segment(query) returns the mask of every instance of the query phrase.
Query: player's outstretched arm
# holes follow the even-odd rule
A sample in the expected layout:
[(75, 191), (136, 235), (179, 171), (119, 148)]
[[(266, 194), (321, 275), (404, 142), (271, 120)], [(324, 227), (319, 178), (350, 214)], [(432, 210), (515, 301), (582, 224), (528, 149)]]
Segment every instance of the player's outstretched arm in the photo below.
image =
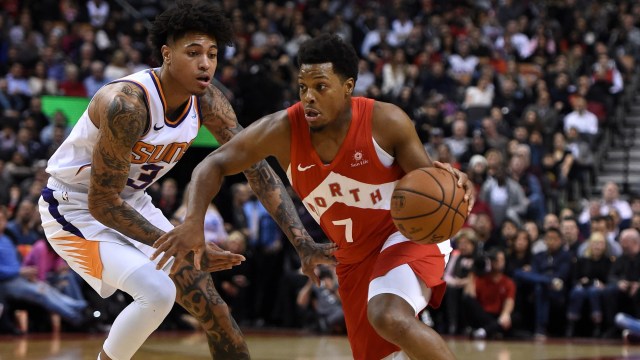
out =
[[(183, 229), (176, 228), (168, 236), (189, 236), (187, 231), (201, 233), (204, 216), (209, 203), (219, 191), (223, 177), (243, 171), (256, 195), (301, 255), (311, 267), (319, 263), (334, 263), (333, 255), (334, 247), (315, 243), (304, 228), (282, 181), (264, 159), (268, 156), (274, 155), (281, 163), (288, 163), (288, 146), (282, 146), (289, 143), (289, 130), (285, 110), (264, 117), (243, 131), (229, 102), (217, 88), (211, 85), (211, 91), (203, 97), (201, 105), (205, 126), (223, 145), (204, 159), (193, 171), (189, 196), (189, 206)], [(157, 251), (169, 249), (168, 245), (163, 246), (159, 242)], [(311, 268), (310, 273), (315, 277)]]
[(145, 130), (147, 123), (147, 109), (145, 105), (142, 91), (132, 84), (126, 83), (116, 83), (108, 86), (99, 91), (90, 105), (89, 110), (90, 117), (99, 130), (99, 136), (93, 152), (91, 167), (91, 177), (88, 196), (88, 206), (91, 213), (96, 219), (105, 225), (131, 238), (150, 245), (164, 232), (155, 226), (121, 198), (119, 194), (124, 189), (129, 175), (131, 152), (133, 147)]

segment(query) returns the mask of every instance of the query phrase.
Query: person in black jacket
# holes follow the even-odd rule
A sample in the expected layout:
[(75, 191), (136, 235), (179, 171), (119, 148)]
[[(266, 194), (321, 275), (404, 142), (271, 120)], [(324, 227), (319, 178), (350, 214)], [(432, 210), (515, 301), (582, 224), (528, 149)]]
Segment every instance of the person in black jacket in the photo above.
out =
[(602, 308), (602, 303), (608, 276), (612, 263), (611, 258), (606, 255), (607, 251), (607, 243), (603, 234), (596, 232), (591, 235), (585, 257), (580, 257), (573, 265), (573, 287), (570, 292), (567, 313), (567, 320), (566, 337), (573, 337), (575, 328), (575, 323), (581, 318), (582, 308), (587, 299), (590, 306), (591, 319), (593, 323), (592, 337), (597, 337), (600, 335), (601, 325), (603, 317)]
[(608, 300), (604, 304), (604, 320), (610, 328), (603, 334), (607, 337), (617, 337), (617, 330), (613, 325), (614, 315), (618, 312), (624, 312), (632, 316), (636, 316), (640, 315), (638, 311), (638, 300), (640, 296), (638, 292), (640, 288), (640, 232), (635, 229), (626, 229), (621, 233), (619, 242), (622, 248), (622, 255), (616, 259), (612, 266), (608, 279), (608, 284), (605, 290), (605, 295)]

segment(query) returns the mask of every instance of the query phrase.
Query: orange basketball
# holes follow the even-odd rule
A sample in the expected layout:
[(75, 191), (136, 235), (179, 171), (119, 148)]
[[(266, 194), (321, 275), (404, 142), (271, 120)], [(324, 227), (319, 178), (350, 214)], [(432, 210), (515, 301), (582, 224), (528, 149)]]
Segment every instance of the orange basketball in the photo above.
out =
[(404, 176), (396, 185), (392, 197), (390, 213), (396, 226), (403, 235), (415, 242), (425, 244), (435, 244), (449, 239), (459, 231), (466, 219), (468, 208), (468, 202), (464, 200), (464, 188), (457, 186), (457, 179), (449, 172), (441, 168), (429, 167), (414, 170)]

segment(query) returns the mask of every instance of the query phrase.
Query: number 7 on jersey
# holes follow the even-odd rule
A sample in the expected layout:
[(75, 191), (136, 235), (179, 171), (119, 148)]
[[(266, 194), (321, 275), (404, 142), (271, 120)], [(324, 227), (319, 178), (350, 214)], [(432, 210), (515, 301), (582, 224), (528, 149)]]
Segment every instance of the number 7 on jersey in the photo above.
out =
[(348, 243), (354, 242), (353, 241), (353, 234), (352, 236), (353, 228), (353, 223), (351, 217), (346, 219), (332, 221), (333, 224), (337, 226), (345, 226), (345, 238)]

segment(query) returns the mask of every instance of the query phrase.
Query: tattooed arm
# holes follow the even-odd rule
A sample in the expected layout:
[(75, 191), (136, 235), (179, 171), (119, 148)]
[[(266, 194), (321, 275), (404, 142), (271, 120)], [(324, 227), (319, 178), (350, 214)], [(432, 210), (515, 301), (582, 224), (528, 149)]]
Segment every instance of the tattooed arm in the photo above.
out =
[[(333, 245), (316, 244), (307, 232), (302, 223), (282, 181), (264, 159), (269, 156), (274, 155), (282, 166), (289, 163), (290, 130), (286, 111), (281, 111), (264, 117), (243, 131), (229, 102), (217, 88), (211, 86), (209, 92), (201, 98), (201, 107), (205, 126), (223, 146), (213, 152), (198, 165), (193, 172), (188, 202), (189, 206), (185, 221), (189, 230), (184, 236), (195, 233), (201, 234), (204, 215), (209, 202), (219, 191), (223, 177), (243, 171), (255, 193), (301, 256), (304, 272), (318, 283), (317, 278), (313, 270), (317, 263), (334, 263), (332, 254), (335, 249)], [(160, 241), (153, 246), (158, 247), (156, 253), (169, 248)], [(179, 237), (180, 229), (176, 229), (174, 235)]]
[(94, 148), (91, 167), (91, 177), (88, 196), (89, 210), (94, 217), (103, 224), (145, 244), (152, 245), (154, 241), (164, 233), (150, 222), (120, 197), (120, 192), (124, 189), (129, 175), (131, 151), (133, 147), (145, 130), (147, 123), (147, 111), (142, 90), (129, 83), (116, 83), (103, 88), (96, 96), (88, 109), (90, 117), (99, 130), (98, 140)]

